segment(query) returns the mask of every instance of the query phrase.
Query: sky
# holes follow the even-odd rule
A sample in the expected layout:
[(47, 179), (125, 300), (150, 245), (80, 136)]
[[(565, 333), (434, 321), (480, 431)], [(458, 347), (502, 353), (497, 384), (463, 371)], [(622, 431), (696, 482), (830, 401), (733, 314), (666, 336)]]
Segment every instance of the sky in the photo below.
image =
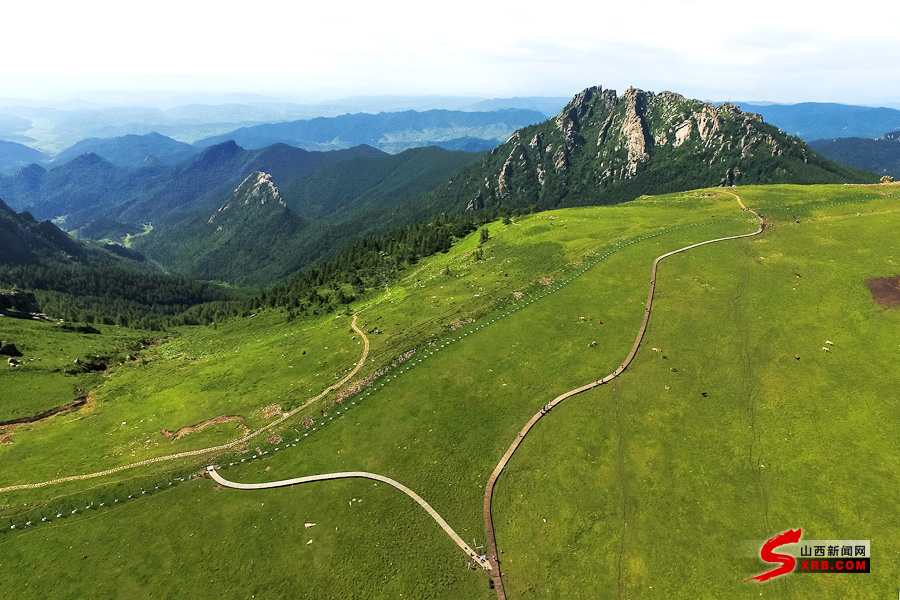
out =
[(50, 2), (16, 2), (5, 5), (3, 34), (0, 38), (0, 97), (62, 99), (93, 91), (130, 90), (259, 94), (298, 101), (319, 101), (353, 95), (447, 95), (483, 97), (570, 96), (593, 84), (622, 91), (630, 86), (656, 92), (668, 90), (698, 99), (787, 102), (818, 101), (870, 104), (900, 101), (900, 11), (884, 0), (858, 0), (848, 3), (771, 0), (742, 3), (702, 0), (641, 0), (550, 2), (463, 0), (441, 3), (343, 0), (339, 2), (166, 0), (142, 3), (100, 0)]

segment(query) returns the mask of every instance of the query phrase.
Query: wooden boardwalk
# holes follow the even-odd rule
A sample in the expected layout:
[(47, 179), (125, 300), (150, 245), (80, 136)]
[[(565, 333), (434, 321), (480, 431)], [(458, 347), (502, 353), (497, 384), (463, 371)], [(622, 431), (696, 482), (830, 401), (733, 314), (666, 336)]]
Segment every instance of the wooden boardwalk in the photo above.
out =
[(213, 480), (226, 487), (244, 490), (256, 490), (290, 486), (313, 482), (347, 478), (365, 478), (385, 483), (399, 490), (417, 502), (440, 526), (467, 555), (473, 561), (477, 563), (487, 570), (491, 568), (489, 561), (483, 559), (471, 548), (465, 542), (429, 504), (419, 495), (404, 485), (392, 479), (381, 475), (365, 472), (353, 471), (314, 475), (278, 481), (259, 483), (242, 483), (232, 482), (221, 477), (214, 466), (208, 466), (207, 471)]
[[(765, 225), (763, 219), (755, 212), (746, 208), (738, 196), (730, 192), (725, 192), (734, 196), (742, 209), (756, 215), (759, 220), (759, 229), (752, 233), (709, 240), (690, 245), (659, 256), (654, 261), (651, 272), (649, 292), (642, 323), (632, 348), (623, 363), (611, 373), (598, 380), (561, 394), (548, 403), (547, 408), (551, 409), (567, 398), (604, 384), (621, 375), (630, 364), (638, 351), (649, 322), (655, 288), (658, 264), (665, 258), (701, 246), (722, 241), (752, 237), (763, 232)], [(498, 478), (525, 436), (532, 428), (548, 412), (541, 409), (522, 428), (490, 476), (485, 489), (483, 512), (488, 545), (488, 559), (491, 563), (491, 575), (499, 600), (506, 600), (501, 573), (499, 557), (491, 512), (493, 491)]]

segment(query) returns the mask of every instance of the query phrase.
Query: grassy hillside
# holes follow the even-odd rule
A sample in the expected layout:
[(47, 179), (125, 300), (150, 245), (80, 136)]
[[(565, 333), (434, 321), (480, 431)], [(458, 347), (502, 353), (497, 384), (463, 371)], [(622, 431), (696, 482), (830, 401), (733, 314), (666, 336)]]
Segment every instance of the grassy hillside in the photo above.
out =
[(85, 396), (103, 380), (103, 370), (126, 360), (126, 356), (137, 352), (153, 338), (149, 332), (117, 327), (90, 328), (54, 323), (37, 323), (33, 320), (2, 318), (0, 325), (0, 339), (16, 345), (22, 356), (18, 358), (23, 364), (14, 371), (7, 369), (3, 378), (4, 399), (0, 404), (0, 422), (29, 417)]
[[(740, 190), (745, 203), (767, 213), (774, 223), (759, 239), (700, 248), (664, 263), (657, 281), (661, 296), (645, 344), (662, 349), (668, 360), (649, 350), (640, 352), (628, 375), (609, 387), (576, 398), (545, 423), (534, 444), (525, 444), (500, 485), (498, 505), (507, 525), (498, 535), (505, 551), (509, 597), (547, 597), (605, 597), (696, 597), (692, 591), (704, 590), (700, 597), (876, 597), (893, 588), (889, 574), (896, 570), (896, 523), (887, 515), (894, 503), (884, 492), (898, 466), (891, 439), (897, 434), (891, 390), (900, 382), (890, 366), (896, 355), (897, 313), (873, 304), (865, 279), (896, 274), (897, 243), (888, 232), (900, 222), (898, 198), (860, 202), (866, 194), (858, 189), (781, 187)], [(760, 544), (772, 535), (801, 526), (804, 539), (869, 539), (878, 544), (883, 573), (865, 578), (791, 575), (761, 586), (741, 582), (769, 568), (757, 558)], [(827, 339), (835, 342), (829, 353), (822, 350)], [(576, 481), (578, 493), (562, 496)]]
[[(737, 189), (746, 204), (766, 215), (770, 225), (761, 237), (706, 246), (663, 261), (647, 340), (630, 369), (614, 383), (566, 401), (530, 434), (499, 481), (493, 509), (509, 597), (694, 597), (701, 588), (711, 597), (876, 595), (893, 584), (896, 529), (885, 488), (896, 465), (892, 391), (899, 383), (890, 367), (899, 315), (873, 304), (864, 280), (897, 274), (895, 229), (900, 222), (897, 186), (781, 186)], [(652, 258), (695, 241), (754, 231), (754, 221), (726, 193), (712, 190), (645, 198), (620, 206), (561, 210), (492, 225), (478, 261), (479, 233), (421, 264), (381, 296), (353, 306), (373, 343), (362, 377), (395, 363), (390, 371), (337, 406), (315, 405), (306, 415), (317, 417), (310, 430), (290, 421), (280, 441), (254, 443), (244, 458), (268, 451), (259, 461), (220, 456), (227, 479), (262, 481), (359, 468), (395, 478), (424, 496), (466, 540), (484, 541), (481, 507), (484, 481), (521, 426), (546, 400), (615, 369), (630, 347), (641, 319)], [(207, 480), (179, 482), (144, 469), (86, 482), (2, 494), (5, 516), (118, 494), (123, 505), (85, 517), (77, 514), (0, 536), (3, 559), (0, 584), (20, 597), (98, 595), (158, 595), (181, 581), (211, 581), (192, 590), (200, 597), (297, 594), (303, 597), (492, 597), (484, 574), (466, 570), (464, 556), (410, 500), (371, 482), (348, 481), (256, 492), (219, 490)], [(237, 438), (233, 421), (170, 442), (159, 433), (227, 413), (240, 415), (251, 428), (266, 422), (259, 408), (279, 401), (286, 410), (340, 378), (361, 353), (344, 317), (286, 323), (283, 312), (271, 311), (207, 328), (192, 328), (109, 374), (90, 413), (65, 416), (13, 432), (13, 443), (0, 446), (0, 480), (5, 486), (97, 469)], [(799, 525), (808, 539), (871, 539), (881, 567), (864, 578), (790, 576), (761, 587), (741, 582), (762, 570), (753, 542)], [(127, 500), (127, 481), (150, 488), (149, 498)], [(52, 562), (42, 558), (71, 545), (71, 552)], [(168, 467), (185, 474), (192, 464), (180, 461)], [(36, 563), (45, 567), (35, 576), (22, 576)], [(843, 460), (822, 461), (838, 447)]]

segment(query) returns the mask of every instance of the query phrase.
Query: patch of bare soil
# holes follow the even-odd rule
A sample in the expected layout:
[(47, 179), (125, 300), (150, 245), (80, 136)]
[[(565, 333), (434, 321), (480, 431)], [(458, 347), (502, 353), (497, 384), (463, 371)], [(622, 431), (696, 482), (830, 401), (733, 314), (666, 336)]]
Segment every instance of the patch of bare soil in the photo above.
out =
[(338, 404), (342, 403), (346, 399), (364, 389), (370, 387), (377, 378), (387, 372), (387, 369), (381, 368), (371, 375), (360, 381), (355, 382), (348, 387), (340, 391), (335, 397), (334, 402)]
[(872, 187), (895, 186), (900, 185), (900, 181), (889, 181), (885, 182), (864, 184), (850, 184), (848, 183), (843, 185), (849, 186), (856, 187)]
[(891, 307), (900, 306), (900, 276), (871, 279), (865, 280), (875, 302), (884, 306)]
[(263, 416), (266, 420), (274, 417), (281, 416), (282, 410), (281, 406), (278, 404), (273, 404), (263, 408)]
[(24, 417), (6, 421), (0, 422), (0, 427), (24, 424), (30, 424), (45, 420), (59, 413), (79, 408), (87, 403), (88, 397), (81, 397), (67, 404), (50, 409), (39, 414), (29, 417)]
[[(364, 389), (370, 387), (376, 379), (389, 371), (388, 367), (382, 367), (364, 379), (356, 382), (338, 392), (334, 400), (334, 404), (341, 404), (343, 401)], [(412, 349), (404, 353), (398, 358), (391, 362), (390, 367), (396, 367), (410, 359), (415, 354), (416, 350)], [(474, 322), (474, 319), (468, 319), (464, 322)], [(327, 414), (322, 415), (327, 417)]]
[[(455, 331), (461, 328), (467, 324), (474, 323), (475, 319), (470, 317), (468, 318), (462, 319), (454, 321), (451, 325), (450, 328), (451, 331)], [(519, 292), (514, 292), (514, 294), (522, 294)], [(520, 299), (520, 296), (517, 296), (517, 299)]]
[(168, 430), (162, 429), (160, 433), (174, 442), (186, 435), (200, 431), (212, 425), (234, 421), (238, 421), (245, 435), (250, 432), (244, 423), (244, 418), (240, 416), (226, 415), (224, 414), (194, 425), (184, 427), (174, 432)]

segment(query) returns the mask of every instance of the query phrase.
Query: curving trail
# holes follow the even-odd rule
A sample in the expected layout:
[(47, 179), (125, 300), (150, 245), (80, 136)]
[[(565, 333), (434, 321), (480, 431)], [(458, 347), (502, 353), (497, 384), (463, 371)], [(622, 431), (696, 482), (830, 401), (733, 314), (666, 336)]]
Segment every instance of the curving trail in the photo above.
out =
[(59, 483), (96, 478), (129, 469), (159, 462), (200, 455), (232, 448), (240, 445), (282, 423), (292, 416), (346, 383), (360, 370), (367, 359), (370, 347), (369, 340), (363, 331), (357, 325), (357, 315), (353, 315), (351, 326), (361, 337), (364, 343), (364, 347), (362, 356), (352, 371), (340, 381), (332, 385), (318, 395), (259, 429), (232, 442), (216, 446), (143, 460), (138, 462), (88, 474), (65, 477), (38, 483), (14, 485), (0, 488), (0, 493), (16, 490), (42, 487)]
[[(208, 466), (207, 471), (211, 478), (221, 485), (236, 489), (249, 490), (291, 486), (305, 483), (346, 478), (366, 478), (385, 483), (403, 492), (419, 504), (472, 560), (490, 572), (499, 600), (505, 600), (491, 511), (493, 491), (498, 478), (514, 453), (532, 427), (551, 409), (567, 398), (604, 384), (621, 375), (634, 359), (649, 324), (658, 265), (665, 258), (701, 246), (722, 241), (745, 238), (758, 235), (765, 230), (765, 222), (756, 212), (747, 208), (735, 193), (724, 191), (736, 199), (742, 210), (752, 213), (759, 219), (759, 229), (752, 233), (713, 239), (690, 245), (664, 254), (656, 258), (652, 266), (649, 292), (643, 320), (631, 350), (621, 365), (611, 373), (600, 379), (564, 393), (553, 399), (524, 425), (492, 473), (486, 485), (483, 512), (488, 543), (488, 555), (481, 559), (423, 498), (407, 487), (392, 479), (378, 474), (356, 471), (314, 475), (285, 480), (260, 483), (244, 483), (232, 482), (221, 477), (214, 466)], [(343, 379), (307, 402), (258, 430), (227, 444), (150, 459), (91, 474), (61, 478), (41, 483), (19, 485), (0, 488), (0, 493), (18, 489), (35, 488), (62, 482), (93, 478), (136, 467), (153, 463), (228, 449), (245, 442), (277, 425), (344, 384), (354, 376), (364, 364), (369, 352), (369, 341), (364, 332), (356, 326), (357, 318), (354, 314), (351, 326), (362, 338), (365, 345), (362, 357), (354, 369)]]
[(491, 568), (489, 561), (478, 556), (431, 506), (422, 498), (409, 488), (392, 479), (381, 475), (365, 472), (354, 471), (315, 475), (277, 481), (261, 483), (238, 483), (229, 481), (220, 476), (214, 466), (208, 466), (207, 471), (211, 478), (220, 484), (226, 487), (244, 490), (253, 490), (283, 487), (312, 482), (348, 478), (367, 478), (385, 483), (403, 492), (417, 502), (441, 527), (470, 558), (487, 570)]
[[(643, 320), (632, 349), (620, 367), (601, 379), (564, 393), (549, 402), (546, 408), (551, 409), (565, 399), (604, 384), (620, 375), (629, 365), (638, 351), (649, 322), (655, 288), (658, 263), (668, 257), (701, 246), (722, 241), (751, 237), (762, 233), (765, 227), (765, 222), (757, 213), (747, 208), (736, 194), (729, 192), (724, 192), (735, 197), (742, 210), (754, 214), (760, 221), (758, 230), (752, 233), (709, 240), (690, 245), (657, 257), (652, 266), (649, 292)], [(494, 584), (499, 600), (506, 600), (499, 564), (495, 533), (491, 513), (492, 495), (497, 480), (506, 465), (529, 431), (547, 412), (542, 409), (525, 424), (490, 476), (485, 489), (483, 512), (488, 543), (488, 559), (491, 564), (491, 571)]]

